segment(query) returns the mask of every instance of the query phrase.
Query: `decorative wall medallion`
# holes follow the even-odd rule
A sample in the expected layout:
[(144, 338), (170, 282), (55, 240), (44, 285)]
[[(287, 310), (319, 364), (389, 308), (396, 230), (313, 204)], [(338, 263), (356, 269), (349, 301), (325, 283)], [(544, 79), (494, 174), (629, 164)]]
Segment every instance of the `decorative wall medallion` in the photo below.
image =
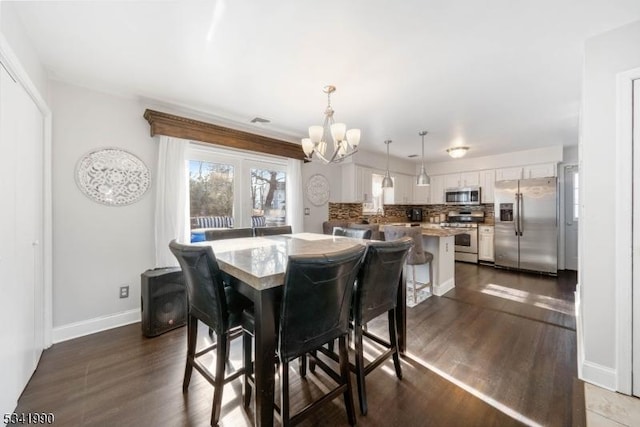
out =
[(150, 172), (144, 162), (134, 155), (121, 149), (113, 148), (107, 148), (91, 152), (80, 159), (77, 165), (75, 176), (77, 184), (82, 192), (88, 197), (96, 202), (111, 206), (124, 206), (135, 202), (142, 197), (150, 185)]
[(316, 206), (321, 206), (327, 203), (329, 199), (330, 191), (330, 187), (328, 179), (324, 176), (320, 174), (315, 174), (310, 177), (307, 183), (306, 188), (307, 197), (312, 204)]

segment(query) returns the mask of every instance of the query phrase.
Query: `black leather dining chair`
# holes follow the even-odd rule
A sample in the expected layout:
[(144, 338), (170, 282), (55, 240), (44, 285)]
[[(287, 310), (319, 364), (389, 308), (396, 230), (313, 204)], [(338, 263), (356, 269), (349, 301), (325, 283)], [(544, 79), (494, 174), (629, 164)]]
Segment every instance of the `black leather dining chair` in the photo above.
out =
[[(174, 240), (168, 246), (177, 259), (183, 271), (187, 290), (188, 302), (187, 335), (187, 357), (183, 382), (183, 392), (187, 392), (194, 367), (214, 388), (211, 421), (212, 426), (217, 425), (221, 412), (222, 394), (224, 385), (245, 374), (245, 398), (250, 391), (247, 381), (247, 369), (251, 370), (251, 338), (254, 328), (252, 309), (252, 302), (241, 295), (232, 288), (224, 286), (221, 273), (212, 249), (208, 246), (194, 246), (179, 244)], [(243, 335), (243, 367), (225, 377), (225, 369), (231, 339)], [(197, 350), (197, 333), (199, 320), (215, 332), (216, 343), (201, 350)], [(215, 373), (211, 372), (198, 358), (215, 350)]]
[(346, 228), (340, 227), (334, 227), (333, 232), (333, 236), (342, 236), (354, 238), (365, 239), (371, 239), (372, 231), (373, 230), (367, 229)]
[[(290, 256), (285, 276), (283, 299), (280, 316), (278, 355), (280, 363), (281, 401), (280, 415), (284, 426), (293, 425), (310, 415), (318, 406), (328, 402), (343, 393), (349, 424), (354, 425), (356, 420), (352, 394), (346, 339), (348, 332), (349, 313), (353, 290), (353, 285), (362, 262), (365, 250), (365, 246), (358, 246), (346, 250), (330, 254), (318, 255)], [(336, 374), (320, 360), (315, 360), (318, 366), (327, 372), (339, 385), (291, 417), (290, 411), (289, 394), (289, 363), (295, 359), (308, 354), (312, 358), (314, 352), (323, 345), (336, 339), (339, 341), (339, 353), (340, 375)]]
[(254, 227), (254, 233), (256, 237), (285, 234), (292, 234), (292, 229), (290, 225), (286, 225), (284, 226), (276, 226)]
[(226, 239), (248, 237), (253, 237), (253, 228), (248, 227), (246, 228), (218, 229), (211, 229), (205, 230), (205, 240), (210, 241), (221, 240)]
[[(366, 416), (367, 408), (365, 377), (388, 358), (392, 356), (397, 377), (402, 380), (402, 372), (399, 357), (396, 318), (397, 296), (402, 271), (409, 252), (414, 243), (412, 237), (404, 237), (397, 240), (380, 242), (373, 241), (368, 245), (365, 257), (357, 278), (352, 307), (352, 319), (354, 332), (355, 362), (354, 370), (356, 375), (361, 413)], [(388, 315), (388, 326), (389, 340), (387, 341), (369, 332), (366, 328), (367, 323), (385, 313)], [(367, 337), (387, 349), (365, 366), (363, 337)]]

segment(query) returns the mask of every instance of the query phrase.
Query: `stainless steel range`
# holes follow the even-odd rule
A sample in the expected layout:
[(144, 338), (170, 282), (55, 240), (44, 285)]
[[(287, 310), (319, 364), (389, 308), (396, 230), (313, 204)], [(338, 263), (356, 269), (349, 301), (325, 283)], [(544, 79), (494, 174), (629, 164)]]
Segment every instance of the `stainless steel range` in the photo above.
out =
[(474, 263), (478, 263), (478, 223), (484, 223), (484, 211), (476, 210), (461, 210), (457, 211), (450, 211), (447, 217), (448, 221), (442, 224), (443, 227), (458, 228), (464, 228), (466, 232), (455, 236), (455, 260), (460, 261)]

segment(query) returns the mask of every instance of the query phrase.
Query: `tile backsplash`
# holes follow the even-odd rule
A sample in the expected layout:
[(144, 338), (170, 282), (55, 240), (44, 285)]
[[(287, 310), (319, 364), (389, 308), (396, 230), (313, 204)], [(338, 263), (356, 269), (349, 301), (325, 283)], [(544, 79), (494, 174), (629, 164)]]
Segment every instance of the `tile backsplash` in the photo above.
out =
[(442, 205), (425, 205), (411, 204), (401, 205), (397, 204), (389, 205), (384, 205), (384, 216), (363, 214), (362, 203), (337, 203), (329, 202), (329, 219), (334, 220), (344, 220), (359, 221), (375, 217), (385, 222), (408, 222), (406, 215), (406, 211), (411, 208), (421, 208), (423, 212), (423, 221), (428, 222), (430, 216), (445, 214), (452, 210), (481, 210), (485, 212), (485, 224), (494, 224), (494, 204), (485, 204), (474, 206), (463, 206), (459, 207), (441, 204)]

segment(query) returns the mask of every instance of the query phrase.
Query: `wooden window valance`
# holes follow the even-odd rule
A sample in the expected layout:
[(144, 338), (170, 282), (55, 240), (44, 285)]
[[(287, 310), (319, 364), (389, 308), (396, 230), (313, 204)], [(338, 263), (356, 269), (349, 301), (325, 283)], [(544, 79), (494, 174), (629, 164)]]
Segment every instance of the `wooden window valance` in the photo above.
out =
[(301, 160), (305, 158), (304, 153), (300, 145), (272, 138), (233, 129), (157, 111), (146, 109), (143, 117), (150, 123), (150, 136), (162, 135), (201, 142), (214, 144), (233, 148), (264, 153)]

